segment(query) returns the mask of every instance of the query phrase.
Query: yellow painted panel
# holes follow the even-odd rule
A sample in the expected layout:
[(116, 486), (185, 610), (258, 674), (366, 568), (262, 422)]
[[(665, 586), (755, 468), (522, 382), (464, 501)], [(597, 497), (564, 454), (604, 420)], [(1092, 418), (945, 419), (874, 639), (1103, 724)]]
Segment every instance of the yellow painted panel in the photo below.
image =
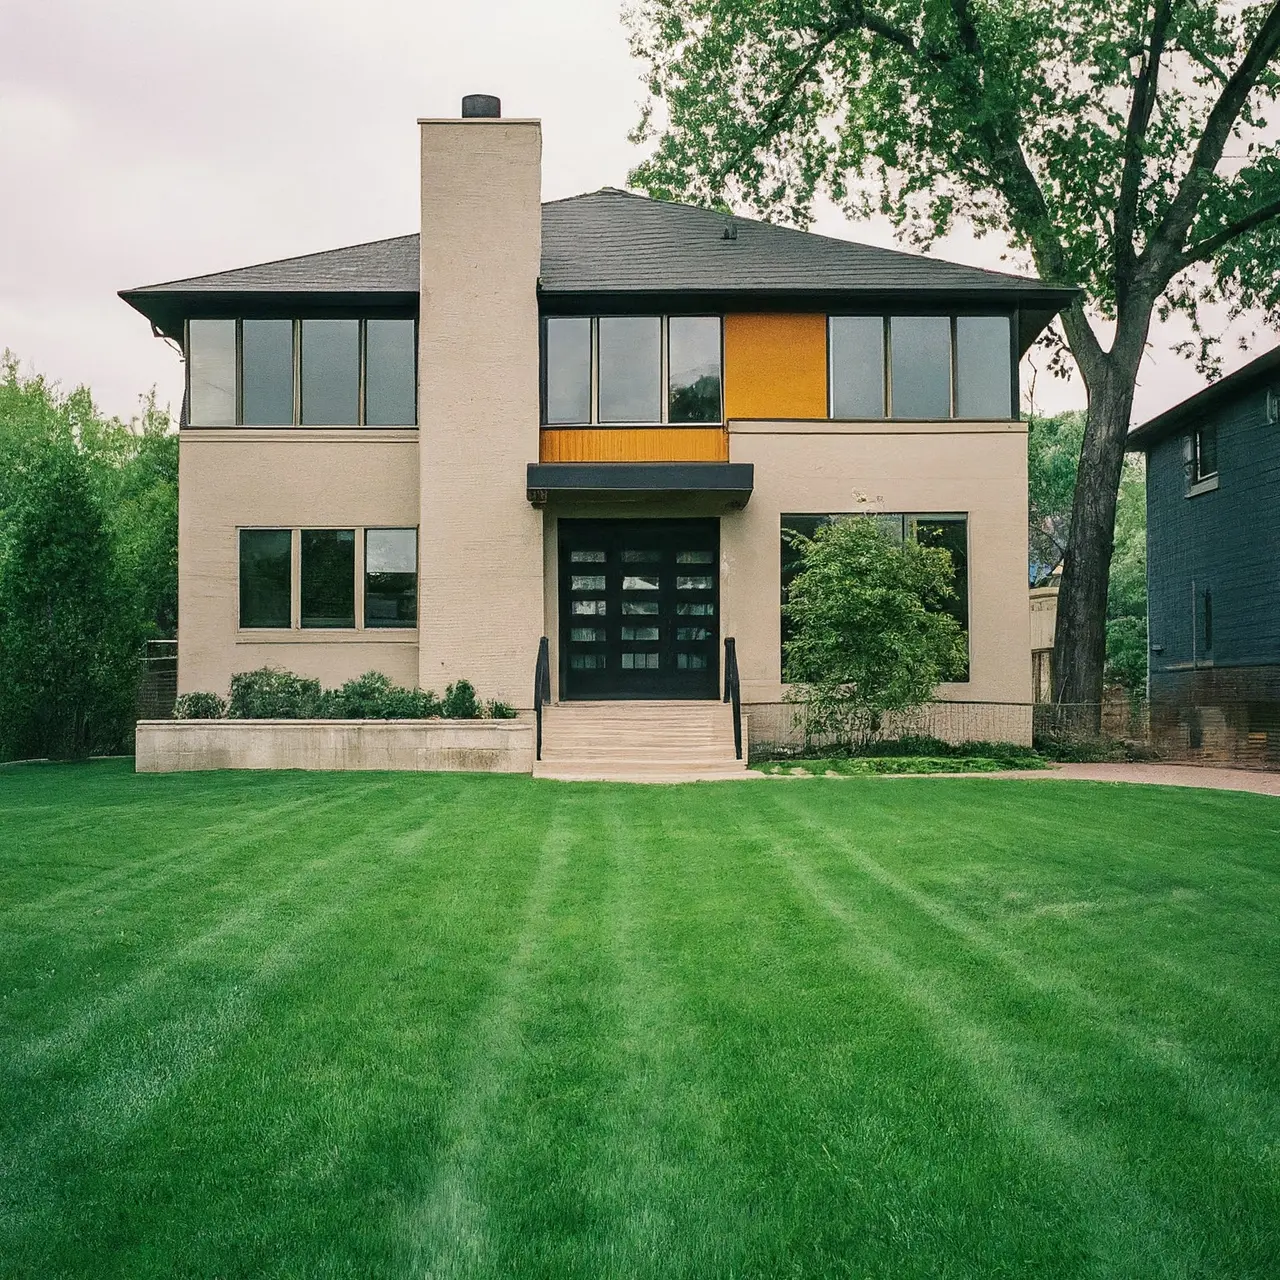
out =
[(752, 419), (827, 418), (827, 327), (825, 314), (728, 314), (724, 320), (725, 369), (724, 374), (725, 411), (727, 419)]
[(725, 428), (717, 426), (706, 428), (555, 428), (541, 430), (540, 462), (683, 461), (728, 461), (728, 437)]

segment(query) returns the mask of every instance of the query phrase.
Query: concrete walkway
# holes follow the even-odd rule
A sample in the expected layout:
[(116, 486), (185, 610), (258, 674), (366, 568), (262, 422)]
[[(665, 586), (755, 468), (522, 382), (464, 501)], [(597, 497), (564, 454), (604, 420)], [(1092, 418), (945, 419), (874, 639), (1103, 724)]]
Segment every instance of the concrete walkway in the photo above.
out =
[(1147, 784), (1240, 791), (1280, 797), (1280, 773), (1218, 767), (1159, 763), (1059, 764), (1047, 770), (1022, 770), (996, 773), (963, 775), (973, 777), (1035, 779)]

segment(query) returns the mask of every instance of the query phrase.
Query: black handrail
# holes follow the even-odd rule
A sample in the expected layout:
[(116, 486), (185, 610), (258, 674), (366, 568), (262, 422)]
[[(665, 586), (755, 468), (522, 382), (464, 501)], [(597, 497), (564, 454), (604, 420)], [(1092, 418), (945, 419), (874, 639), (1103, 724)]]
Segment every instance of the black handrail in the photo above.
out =
[(543, 730), (543, 707), (551, 698), (549, 652), (549, 639), (544, 636), (540, 638), (534, 674), (534, 706), (536, 722), (536, 759), (540, 760), (542, 756)]
[(732, 703), (732, 710), (735, 752), (736, 759), (741, 760), (743, 755), (742, 748), (741, 700), (739, 673), (736, 652), (736, 639), (728, 636), (724, 641), (724, 689), (723, 702)]

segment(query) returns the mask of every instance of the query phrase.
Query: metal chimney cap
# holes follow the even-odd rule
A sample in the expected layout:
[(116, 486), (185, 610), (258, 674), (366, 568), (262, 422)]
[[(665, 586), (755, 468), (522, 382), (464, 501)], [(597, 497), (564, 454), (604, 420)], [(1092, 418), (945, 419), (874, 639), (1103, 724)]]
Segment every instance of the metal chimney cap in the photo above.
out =
[(485, 94), (470, 94), (462, 97), (461, 110), (461, 118), (501, 118), (501, 100), (496, 96)]

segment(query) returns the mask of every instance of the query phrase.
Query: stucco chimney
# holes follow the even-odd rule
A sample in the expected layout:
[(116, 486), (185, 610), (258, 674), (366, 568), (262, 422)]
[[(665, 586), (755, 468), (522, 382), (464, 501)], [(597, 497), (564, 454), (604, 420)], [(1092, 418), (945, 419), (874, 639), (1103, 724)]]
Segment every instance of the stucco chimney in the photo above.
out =
[(471, 679), (481, 694), (528, 708), (538, 641), (544, 629), (542, 518), (526, 501), (526, 465), (539, 457), (539, 326), (537, 293), (541, 240), (540, 125), (536, 120), (502, 119), (498, 98), (474, 94), (463, 100), (461, 120), (421, 120), (421, 259), (419, 353), (419, 444), (421, 513), (419, 681), (435, 691), (460, 678)]

